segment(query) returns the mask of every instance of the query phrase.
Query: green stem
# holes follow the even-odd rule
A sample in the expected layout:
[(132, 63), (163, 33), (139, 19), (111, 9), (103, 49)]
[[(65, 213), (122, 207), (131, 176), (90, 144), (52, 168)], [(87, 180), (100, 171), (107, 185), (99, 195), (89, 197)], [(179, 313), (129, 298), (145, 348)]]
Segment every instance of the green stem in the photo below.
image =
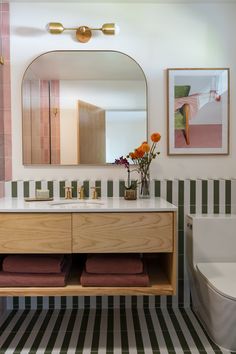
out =
[(130, 169), (128, 167), (128, 189), (130, 186)]

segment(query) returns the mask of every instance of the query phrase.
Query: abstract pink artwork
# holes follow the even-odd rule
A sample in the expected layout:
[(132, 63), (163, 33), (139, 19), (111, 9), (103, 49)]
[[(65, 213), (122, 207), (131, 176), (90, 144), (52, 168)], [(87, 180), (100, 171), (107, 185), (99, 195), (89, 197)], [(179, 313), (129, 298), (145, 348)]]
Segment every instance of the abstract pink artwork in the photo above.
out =
[(228, 137), (229, 105), (229, 69), (168, 69), (168, 154), (228, 154), (228, 148), (229, 144)]

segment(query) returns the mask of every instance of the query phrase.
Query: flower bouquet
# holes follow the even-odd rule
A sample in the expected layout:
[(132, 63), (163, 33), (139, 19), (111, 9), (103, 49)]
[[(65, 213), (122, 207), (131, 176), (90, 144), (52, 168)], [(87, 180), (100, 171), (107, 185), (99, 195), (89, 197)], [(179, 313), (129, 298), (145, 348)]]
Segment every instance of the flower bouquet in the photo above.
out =
[[(150, 198), (150, 165), (153, 159), (155, 159), (159, 152), (156, 152), (157, 143), (160, 141), (161, 137), (160, 133), (154, 133), (150, 136), (152, 143), (150, 146), (146, 141), (142, 143), (139, 147), (135, 148), (133, 152), (131, 152), (124, 158), (123, 156), (116, 160), (114, 164), (123, 165), (127, 168), (128, 176), (128, 183), (126, 187), (125, 185), (125, 190), (137, 190), (137, 184), (140, 184), (140, 192), (139, 194), (140, 198)], [(131, 182), (130, 177), (130, 173), (136, 171), (140, 174), (140, 181), (135, 181)], [(133, 161), (133, 167), (131, 170), (131, 166), (129, 160)]]

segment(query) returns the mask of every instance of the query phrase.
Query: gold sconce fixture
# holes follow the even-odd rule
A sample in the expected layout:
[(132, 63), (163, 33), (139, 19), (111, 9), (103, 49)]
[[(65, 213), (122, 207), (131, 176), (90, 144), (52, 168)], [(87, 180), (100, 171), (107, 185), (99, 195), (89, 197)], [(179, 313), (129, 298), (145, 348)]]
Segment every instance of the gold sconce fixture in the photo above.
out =
[(69, 30), (70, 31), (76, 31), (76, 37), (79, 42), (85, 43), (89, 41), (92, 36), (92, 32), (95, 31), (100, 31), (105, 35), (113, 35), (118, 34), (119, 30), (118, 26), (114, 23), (107, 23), (102, 25), (102, 27), (98, 28), (93, 28), (85, 26), (83, 26), (72, 28), (66, 28), (60, 23), (54, 22), (50, 22), (47, 26), (47, 30), (52, 34), (61, 34), (65, 31)]

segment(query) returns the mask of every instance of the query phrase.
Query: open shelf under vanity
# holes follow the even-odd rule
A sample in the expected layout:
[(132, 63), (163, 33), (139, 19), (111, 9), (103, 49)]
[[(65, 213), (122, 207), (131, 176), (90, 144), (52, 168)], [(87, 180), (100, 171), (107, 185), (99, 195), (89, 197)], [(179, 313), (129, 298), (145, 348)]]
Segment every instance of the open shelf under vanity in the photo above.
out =
[(72, 267), (66, 286), (62, 287), (0, 287), (0, 296), (78, 296), (118, 295), (173, 295), (175, 290), (172, 282), (170, 268), (168, 271), (167, 264), (171, 256), (170, 254), (153, 254), (146, 257), (146, 261), (150, 284), (146, 287), (96, 287), (98, 286), (89, 287), (80, 285), (80, 275), (83, 267), (77, 265)]

